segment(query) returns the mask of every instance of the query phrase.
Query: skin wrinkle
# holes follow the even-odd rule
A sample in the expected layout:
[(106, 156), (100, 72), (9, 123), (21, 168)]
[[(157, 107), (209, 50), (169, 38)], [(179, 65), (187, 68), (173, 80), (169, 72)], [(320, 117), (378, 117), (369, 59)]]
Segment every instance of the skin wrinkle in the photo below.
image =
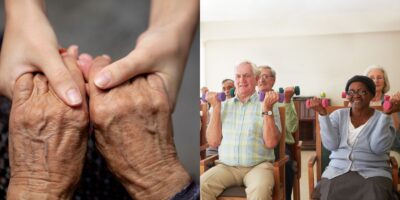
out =
[[(26, 192), (27, 196), (31, 200), (33, 193), (47, 196), (49, 199), (60, 198), (65, 198), (71, 195), (73, 189), (79, 180), (86, 151), (87, 135), (82, 134), (86, 129), (88, 122), (88, 113), (83, 106), (80, 107), (70, 108), (57, 98), (54, 92), (47, 86), (48, 82), (44, 76), (39, 77), (35, 77), (31, 80), (27, 79), (23, 81), (30, 81), (33, 86), (31, 95), (27, 99), (18, 102), (14, 104), (11, 112), (10, 145), (12, 151), (10, 156), (11, 172), (12, 173), (9, 190), (13, 192), (18, 191), (15, 195)], [(15, 95), (21, 92), (16, 89)]]

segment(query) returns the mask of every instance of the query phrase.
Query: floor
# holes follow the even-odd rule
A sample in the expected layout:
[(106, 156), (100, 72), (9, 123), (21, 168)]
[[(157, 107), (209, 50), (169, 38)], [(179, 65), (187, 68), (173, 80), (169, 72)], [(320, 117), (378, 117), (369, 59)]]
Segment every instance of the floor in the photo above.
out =
[(315, 154), (315, 151), (302, 151), (301, 154), (301, 170), (300, 189), (300, 198), (301, 200), (305, 200), (309, 199), (308, 178), (308, 160), (311, 155)]

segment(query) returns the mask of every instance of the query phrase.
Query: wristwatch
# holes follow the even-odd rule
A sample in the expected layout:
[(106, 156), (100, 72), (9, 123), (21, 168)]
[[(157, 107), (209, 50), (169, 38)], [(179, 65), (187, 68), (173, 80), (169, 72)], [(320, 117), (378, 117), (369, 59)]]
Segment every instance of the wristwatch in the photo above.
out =
[(270, 110), (268, 111), (266, 111), (262, 112), (262, 116), (268, 115), (266, 116), (272, 116), (273, 114), (274, 113)]

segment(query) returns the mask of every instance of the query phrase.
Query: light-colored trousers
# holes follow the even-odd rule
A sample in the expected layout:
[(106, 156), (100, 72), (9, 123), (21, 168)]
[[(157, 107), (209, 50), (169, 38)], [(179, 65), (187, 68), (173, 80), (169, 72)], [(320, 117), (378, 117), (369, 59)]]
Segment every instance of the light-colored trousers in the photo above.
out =
[(268, 200), (272, 199), (272, 195), (274, 183), (273, 168), (272, 163), (268, 162), (264, 162), (252, 167), (237, 167), (229, 166), (220, 163), (206, 171), (200, 178), (200, 187), (201, 200), (214, 200), (227, 188), (231, 186), (245, 186), (246, 188), (247, 199), (252, 200)]

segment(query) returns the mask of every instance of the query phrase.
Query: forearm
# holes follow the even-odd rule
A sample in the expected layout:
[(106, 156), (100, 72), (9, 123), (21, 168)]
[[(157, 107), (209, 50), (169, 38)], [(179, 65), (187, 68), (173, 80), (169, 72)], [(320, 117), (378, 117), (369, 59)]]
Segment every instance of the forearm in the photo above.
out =
[(285, 112), (286, 131), (288, 131), (290, 133), (295, 133), (298, 128), (298, 119), (297, 114), (295, 110), (294, 103), (292, 102), (288, 102), (290, 103), (285, 103)]
[(214, 106), (211, 114), (211, 118), (207, 128), (206, 137), (207, 135), (207, 141), (210, 146), (215, 148), (219, 146), (221, 142), (222, 138), (222, 131), (221, 112), (221, 104)]
[(279, 142), (280, 137), (280, 133), (278, 129), (275, 124), (275, 121), (273, 116), (263, 116), (263, 138), (265, 146), (270, 149), (275, 148), (275, 147)]
[(21, 18), (24, 20), (28, 19), (23, 17), (24, 16), (34, 16), (38, 14), (42, 14), (45, 13), (45, 1), (43, 0), (5, 0), (5, 10), (6, 18), (7, 20), (13, 18)]
[[(151, 3), (150, 13), (149, 28), (166, 26), (167, 25), (172, 25), (179, 30), (189, 31), (189, 33), (193, 33), (198, 22), (199, 14), (199, 0), (193, 0), (189, 1), (185, 0), (152, 0)], [(192, 34), (188, 34), (183, 32), (182, 34), (190, 35)]]
[(395, 137), (395, 130), (392, 123), (392, 116), (390, 115), (382, 114), (382, 115), (379, 120), (378, 125), (372, 131), (370, 143), (371, 149), (371, 151), (377, 154), (381, 154), (386, 152), (390, 150), (392, 146), (393, 141)]
[(319, 115), (319, 122), (320, 128), (321, 140), (325, 148), (331, 151), (335, 150), (339, 148), (340, 140), (340, 134), (338, 129), (337, 128), (333, 128), (332, 122), (330, 121), (330, 117), (327, 115), (323, 116)]

